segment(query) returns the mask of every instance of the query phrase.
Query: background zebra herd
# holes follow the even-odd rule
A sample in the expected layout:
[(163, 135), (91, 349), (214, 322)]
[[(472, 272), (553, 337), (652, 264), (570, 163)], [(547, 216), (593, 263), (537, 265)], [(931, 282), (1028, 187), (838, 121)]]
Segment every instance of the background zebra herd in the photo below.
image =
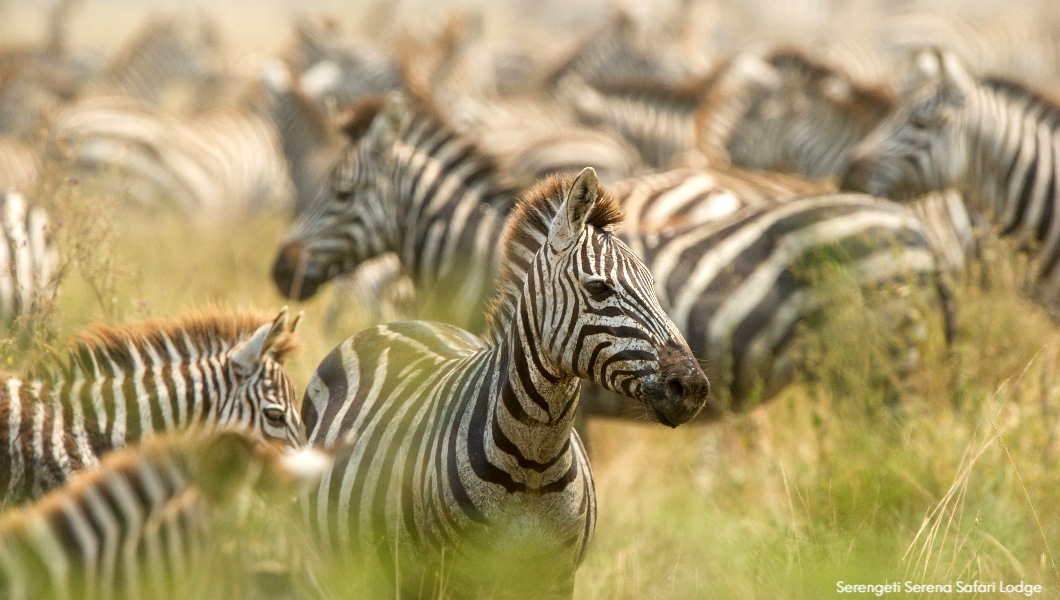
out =
[(1023, 579), (1060, 590), (1057, 472), (1060, 450), (1060, 100), (1060, 10), (1048, 2), (764, 0), (680, 0), (639, 3), (505, 1), (461, 6), (420, 2), (308, 3), (300, 13), (269, 1), (192, 11), (111, 0), (54, 0), (44, 6), (0, 3), (0, 153), (0, 598), (649, 597), (821, 597), (839, 581)]

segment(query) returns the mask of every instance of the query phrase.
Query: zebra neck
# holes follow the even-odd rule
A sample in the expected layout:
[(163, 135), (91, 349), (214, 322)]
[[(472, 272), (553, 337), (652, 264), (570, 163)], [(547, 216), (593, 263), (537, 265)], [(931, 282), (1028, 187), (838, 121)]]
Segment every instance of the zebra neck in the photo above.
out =
[(1057, 201), (1057, 167), (1060, 160), (1060, 139), (1055, 122), (1049, 121), (1047, 116), (1009, 97), (982, 86), (974, 100), (970, 99), (967, 120), (972, 156), (970, 175), (963, 178), (965, 195), (976, 205), (992, 212), (1001, 235), (1016, 235), (1028, 243), (1057, 235), (1052, 230), (1060, 225), (1060, 205)]
[[(84, 354), (78, 362), (73, 361), (68, 371), (60, 373), (51, 387), (52, 399), (69, 409), (75, 433), (84, 431), (97, 451), (122, 447), (155, 432), (187, 429), (200, 425), (220, 422), (237, 416), (224, 414), (232, 409), (231, 394), (227, 356), (210, 353), (189, 357), (179, 355), (173, 347), (173, 354), (166, 356), (156, 349), (150, 353), (137, 351), (132, 366), (121, 364), (101, 351)], [(210, 398), (219, 398), (216, 405)]]
[(424, 133), (400, 147), (398, 165), (393, 176), (397, 195), (401, 199), (398, 225), (402, 259), (412, 259), (412, 264), (419, 261), (421, 248), (435, 237), (459, 233), (463, 227), (477, 223), (490, 211), (500, 211), (502, 221), (514, 203), (514, 193), (500, 185), (494, 165), (480, 159), (470, 147), (469, 142), (450, 132), (431, 134)]
[(517, 481), (535, 489), (567, 480), (573, 461), (571, 442), (574, 418), (580, 394), (580, 383), (577, 378), (561, 372), (544, 358), (540, 338), (531, 327), (533, 317), (520, 306), (510, 327), (507, 342), (497, 349), (498, 392), (492, 397), (491, 420), (487, 433), (497, 454), (497, 464)]

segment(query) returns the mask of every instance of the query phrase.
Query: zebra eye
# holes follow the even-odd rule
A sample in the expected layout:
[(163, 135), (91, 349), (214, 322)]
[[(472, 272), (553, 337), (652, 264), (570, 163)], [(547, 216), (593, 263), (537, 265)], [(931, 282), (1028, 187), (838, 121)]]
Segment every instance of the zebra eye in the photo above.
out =
[(336, 190), (335, 195), (336, 199), (344, 202), (349, 200), (352, 196), (352, 191), (353, 190), (349, 189), (340, 188)]
[(282, 424), (285, 420), (285, 415), (283, 410), (275, 407), (263, 408), (263, 414), (268, 421), (273, 424)]
[(611, 287), (605, 280), (592, 280), (584, 284), (585, 289), (591, 294), (595, 296), (602, 296), (612, 291)]

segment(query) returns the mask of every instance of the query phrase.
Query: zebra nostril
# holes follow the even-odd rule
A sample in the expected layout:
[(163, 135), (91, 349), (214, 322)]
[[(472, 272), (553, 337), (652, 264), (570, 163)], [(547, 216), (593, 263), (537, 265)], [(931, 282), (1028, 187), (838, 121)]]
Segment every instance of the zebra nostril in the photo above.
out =
[(686, 393), (685, 387), (681, 381), (675, 377), (667, 380), (666, 385), (667, 394), (674, 399), (683, 399)]

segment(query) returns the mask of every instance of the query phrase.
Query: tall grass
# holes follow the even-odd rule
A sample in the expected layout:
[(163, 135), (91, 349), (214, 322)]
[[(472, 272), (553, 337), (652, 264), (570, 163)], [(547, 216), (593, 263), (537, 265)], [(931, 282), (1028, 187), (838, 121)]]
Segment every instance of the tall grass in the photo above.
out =
[[(1060, 591), (1060, 509), (1057, 426), (1060, 421), (1060, 330), (1019, 292), (1023, 266), (998, 259), (983, 269), (991, 285), (959, 284), (960, 336), (952, 355), (939, 345), (923, 353), (901, 398), (901, 410), (881, 409), (879, 387), (859, 350), (868, 326), (857, 306), (809, 346), (820, 368), (843, 377), (796, 383), (767, 405), (712, 426), (686, 426), (673, 431), (636, 422), (596, 421), (589, 423), (600, 511), (595, 542), (577, 580), (578, 598), (820, 598), (834, 594), (837, 580), (849, 583), (995, 581), (1040, 583), (1054, 596)], [(40, 339), (52, 345), (94, 321), (126, 322), (153, 316), (170, 316), (207, 303), (277, 309), (286, 303), (306, 313), (302, 334), (307, 349), (288, 366), (296, 385), (302, 389), (319, 360), (335, 345), (364, 324), (324, 325), (334, 290), (301, 304), (284, 300), (273, 287), (268, 271), (287, 222), (279, 215), (196, 223), (177, 213), (128, 207), (119, 194), (103, 194), (84, 182), (58, 176), (46, 195), (62, 251), (62, 286)]]

